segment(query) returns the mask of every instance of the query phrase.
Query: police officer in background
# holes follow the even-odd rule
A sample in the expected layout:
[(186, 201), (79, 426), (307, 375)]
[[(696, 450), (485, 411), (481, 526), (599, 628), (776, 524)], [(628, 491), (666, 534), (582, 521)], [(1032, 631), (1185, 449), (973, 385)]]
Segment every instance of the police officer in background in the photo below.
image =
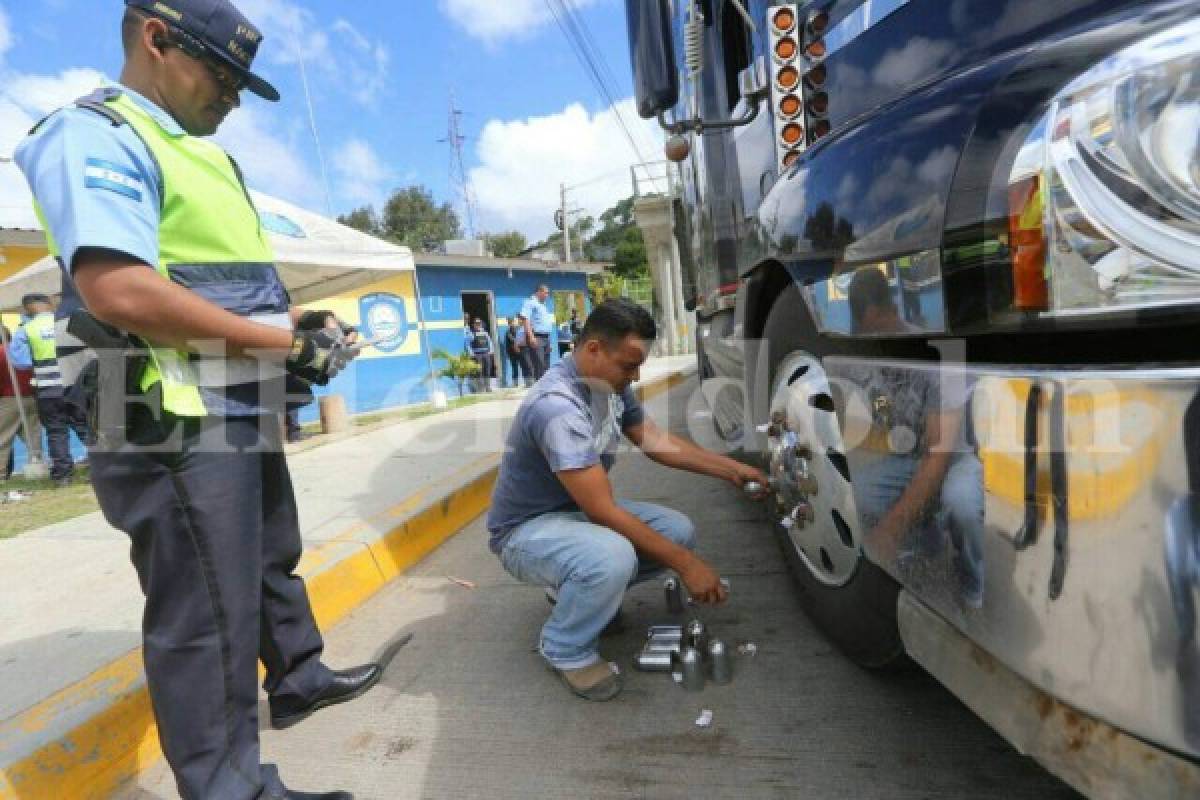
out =
[(16, 351), (27, 347), (31, 362), (38, 417), (47, 434), (47, 447), (50, 460), (50, 477), (58, 488), (69, 486), (74, 470), (74, 462), (70, 449), (70, 433), (73, 429), (84, 444), (88, 444), (90, 438), (84, 416), (78, 408), (65, 402), (63, 386), (56, 351), (54, 310), (50, 298), (44, 294), (26, 294), (21, 301), (27, 320), (19, 328), (14, 340)]
[(554, 325), (554, 318), (544, 304), (550, 293), (546, 284), (540, 284), (534, 294), (525, 300), (520, 313), (524, 317), (530, 363), (532, 368), (534, 381), (540, 380), (549, 367), (551, 355), (551, 335)]
[(59, 312), (59, 359), (65, 371), (77, 354), (83, 330), (125, 332), (146, 348), (124, 391), (100, 380), (98, 416), (105, 419), (117, 402), (125, 425), (105, 427), (91, 454), (93, 486), (107, 521), (132, 537), (131, 557), (147, 600), (143, 622), (145, 671), (162, 747), (183, 798), (233, 800), (256, 798), (350, 798), (346, 792), (302, 793), (284, 788), (274, 767), (259, 762), (256, 668), (262, 659), (271, 720), (275, 728), (293, 725), (323, 707), (356, 697), (376, 683), (382, 670), (375, 663), (334, 673), (320, 661), (323, 647), (302, 579), (294, 573), (302, 551), (296, 504), (280, 441), (285, 372), (324, 385), (353, 356), (339, 330), (293, 328), (299, 319), (273, 265), (273, 255), (236, 166), (222, 149), (206, 140), (239, 104), (243, 89), (275, 102), (279, 92), (249, 70), (262, 36), (228, 0), (128, 0), (122, 27), (125, 62), (119, 83), (54, 114), (38, 125), (16, 152), (64, 273), (64, 300)]

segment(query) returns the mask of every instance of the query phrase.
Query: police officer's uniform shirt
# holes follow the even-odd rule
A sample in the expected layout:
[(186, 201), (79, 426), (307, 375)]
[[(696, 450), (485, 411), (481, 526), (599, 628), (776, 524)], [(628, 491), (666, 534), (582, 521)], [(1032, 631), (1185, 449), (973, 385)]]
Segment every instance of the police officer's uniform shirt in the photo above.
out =
[[(124, 253), (152, 268), (159, 262), (158, 232), (160, 219), (162, 175), (155, 160), (130, 124), (114, 126), (109, 119), (92, 111), (71, 106), (52, 115), (17, 147), (14, 158), (27, 180), (58, 245), (62, 262), (73, 272), (75, 255), (80, 248), (102, 248)], [(200, 387), (210, 411), (218, 415), (256, 415), (271, 411), (258, 403), (258, 384), (245, 384), (218, 390)], [(116, 88), (147, 112), (168, 135), (178, 137), (188, 135), (166, 111), (135, 91), (122, 85)], [(64, 280), (64, 310), (81, 305), (73, 285)]]
[(623, 432), (642, 423), (645, 417), (644, 410), (631, 387), (618, 395), (589, 386), (579, 373), (572, 356), (568, 356), (547, 372), (528, 394), (519, 408), (508, 437), (487, 520), (492, 551), (499, 553), (512, 530), (524, 522), (546, 513), (579, 509), (555, 473), (601, 464), (606, 471), (611, 468)]
[[(47, 225), (53, 233), (64, 263), (73, 270), (75, 253), (81, 247), (98, 247), (125, 253), (151, 266), (159, 263), (158, 232), (160, 213), (160, 171), (145, 145), (129, 125), (113, 126), (110, 120), (94, 112), (70, 106), (47, 119), (33, 136), (24, 139), (14, 155), (43, 211)], [(174, 137), (186, 135), (174, 119), (143, 96), (123, 86), (120, 90), (149, 113), (162, 128)]]
[(13, 366), (20, 369), (32, 369), (32, 357), (27, 334), (23, 324), (27, 320), (22, 314), (22, 324), (12, 336), (8, 349), (8, 357)]
[(485, 355), (493, 352), (493, 344), (490, 336), (486, 331), (473, 332), (468, 340), (468, 346), (472, 355)]
[(553, 323), (551, 316), (545, 305), (539, 301), (535, 294), (524, 301), (520, 314), (529, 320), (533, 331), (537, 335), (547, 336), (551, 334)]

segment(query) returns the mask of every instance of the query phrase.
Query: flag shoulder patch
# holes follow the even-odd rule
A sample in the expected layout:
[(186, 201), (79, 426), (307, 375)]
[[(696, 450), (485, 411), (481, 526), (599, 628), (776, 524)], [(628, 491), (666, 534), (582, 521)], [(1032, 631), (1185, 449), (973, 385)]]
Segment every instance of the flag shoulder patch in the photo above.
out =
[(126, 167), (99, 158), (88, 158), (85, 163), (84, 176), (84, 184), (86, 188), (110, 191), (130, 198), (137, 202), (141, 202), (145, 186), (140, 176)]

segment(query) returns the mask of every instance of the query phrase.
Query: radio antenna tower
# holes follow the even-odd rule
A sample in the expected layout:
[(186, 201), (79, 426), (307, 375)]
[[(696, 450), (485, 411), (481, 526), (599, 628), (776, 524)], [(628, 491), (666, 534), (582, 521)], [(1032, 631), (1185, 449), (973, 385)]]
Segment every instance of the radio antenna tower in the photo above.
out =
[(439, 140), (449, 143), (451, 150), (450, 175), (451, 182), (456, 188), (461, 198), (464, 212), (465, 231), (468, 239), (476, 238), (475, 219), (475, 203), (469, 179), (463, 162), (463, 144), (466, 139), (461, 130), (461, 119), (463, 112), (456, 107), (455, 97), (452, 91), (450, 99), (447, 139)]

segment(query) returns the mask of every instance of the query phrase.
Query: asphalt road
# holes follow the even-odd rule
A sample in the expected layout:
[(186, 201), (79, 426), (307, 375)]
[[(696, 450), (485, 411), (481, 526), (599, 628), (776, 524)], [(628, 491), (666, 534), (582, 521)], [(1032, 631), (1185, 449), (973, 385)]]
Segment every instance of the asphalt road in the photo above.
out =
[[(755, 643), (757, 655), (737, 657), (733, 684), (686, 693), (663, 674), (634, 673), (630, 665), (649, 624), (669, 622), (659, 581), (631, 589), (626, 601), (627, 632), (604, 641), (603, 653), (625, 670), (625, 693), (609, 704), (590, 704), (568, 694), (531, 649), (549, 607), (540, 590), (513, 582), (486, 548), (486, 532), (480, 519), (352, 615), (328, 636), (326, 662), (339, 667), (371, 658), (398, 634), (413, 633), (413, 640), (397, 652), (380, 686), (353, 703), (327, 709), (286, 732), (263, 731), (263, 759), (277, 762), (288, 785), (303, 790), (345, 788), (372, 800), (412, 798), (887, 798), (895, 800), (925, 798), (1075, 798), (1076, 794), (999, 738), (932, 678), (919, 671), (885, 677), (864, 672), (843, 658), (803, 616), (776, 542), (757, 507), (726, 484), (658, 467), (637, 453), (621, 456), (612, 476), (620, 496), (668, 504), (691, 514), (699, 530), (700, 550), (733, 584), (727, 605), (700, 613), (714, 634), (733, 644)], [(175, 797), (169, 774), (160, 763), (123, 797), (147, 799)], [(671, 403), (673, 428), (683, 430), (682, 407), (695, 381), (677, 388)], [(694, 725), (703, 708), (713, 712), (711, 728)]]

